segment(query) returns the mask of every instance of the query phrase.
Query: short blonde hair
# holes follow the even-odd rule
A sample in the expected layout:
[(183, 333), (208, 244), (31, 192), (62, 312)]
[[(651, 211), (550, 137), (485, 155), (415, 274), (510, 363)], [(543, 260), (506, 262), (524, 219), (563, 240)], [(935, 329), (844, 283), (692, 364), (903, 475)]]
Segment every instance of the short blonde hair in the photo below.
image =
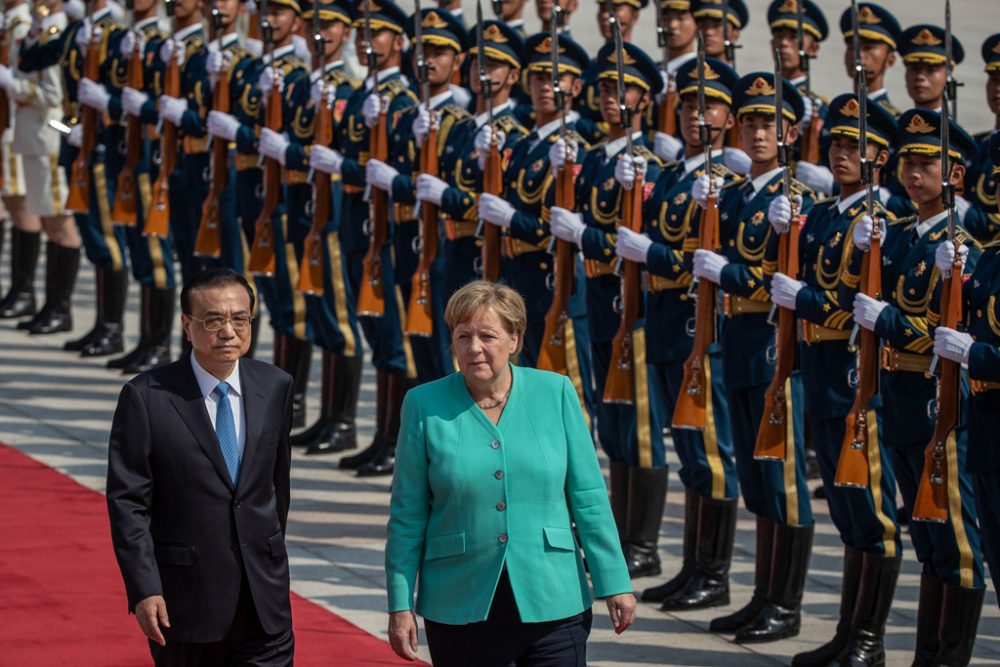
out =
[(444, 316), (448, 327), (453, 333), (456, 327), (469, 321), (475, 314), (491, 308), (508, 334), (517, 335), (518, 343), (514, 356), (519, 354), (523, 345), (524, 335), (526, 328), (526, 307), (523, 297), (515, 290), (505, 285), (481, 280), (477, 280), (465, 285), (454, 293), (447, 303)]

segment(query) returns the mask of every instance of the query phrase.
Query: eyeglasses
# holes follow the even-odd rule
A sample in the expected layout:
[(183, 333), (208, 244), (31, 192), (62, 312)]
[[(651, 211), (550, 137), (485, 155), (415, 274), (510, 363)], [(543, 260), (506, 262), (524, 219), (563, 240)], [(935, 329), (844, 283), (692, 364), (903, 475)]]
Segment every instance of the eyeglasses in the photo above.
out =
[(244, 331), (250, 327), (253, 319), (251, 315), (244, 315), (229, 317), (217, 315), (210, 316), (206, 318), (199, 318), (192, 315), (188, 315), (191, 319), (199, 321), (206, 332), (214, 333), (220, 331), (228, 322), (235, 331), (239, 332)]

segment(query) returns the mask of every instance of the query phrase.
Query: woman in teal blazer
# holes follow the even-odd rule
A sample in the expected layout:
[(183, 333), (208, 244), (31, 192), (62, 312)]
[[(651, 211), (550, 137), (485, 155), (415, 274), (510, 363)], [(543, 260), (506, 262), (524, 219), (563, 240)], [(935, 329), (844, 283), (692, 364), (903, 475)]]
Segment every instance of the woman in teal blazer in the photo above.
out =
[(533, 656), (558, 654), (566, 659), (545, 664), (585, 665), (585, 642), (590, 630), (592, 597), (583, 559), (571, 526), (575, 523), (597, 598), (606, 598), (617, 633), (625, 631), (634, 619), (635, 601), (594, 446), (572, 383), (563, 375), (512, 366), (509, 360), (518, 353), (526, 319), (523, 299), (509, 287), (478, 281), (456, 291), (445, 311), (460, 372), (411, 390), (404, 401), (385, 556), (391, 642), (399, 656), (415, 658), (417, 637), (413, 609), (423, 617), (434, 665), (531, 665)]

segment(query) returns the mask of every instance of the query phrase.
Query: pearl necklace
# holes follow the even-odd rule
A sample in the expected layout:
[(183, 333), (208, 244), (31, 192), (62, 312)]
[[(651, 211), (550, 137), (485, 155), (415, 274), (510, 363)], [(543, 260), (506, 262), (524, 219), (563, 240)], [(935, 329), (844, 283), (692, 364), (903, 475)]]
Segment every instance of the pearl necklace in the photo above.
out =
[(495, 399), (495, 403), (489, 403), (488, 399), (481, 401), (477, 401), (477, 405), (483, 410), (489, 410), (498, 407), (506, 402), (511, 392), (512, 386), (510, 386), (505, 394), (500, 399)]

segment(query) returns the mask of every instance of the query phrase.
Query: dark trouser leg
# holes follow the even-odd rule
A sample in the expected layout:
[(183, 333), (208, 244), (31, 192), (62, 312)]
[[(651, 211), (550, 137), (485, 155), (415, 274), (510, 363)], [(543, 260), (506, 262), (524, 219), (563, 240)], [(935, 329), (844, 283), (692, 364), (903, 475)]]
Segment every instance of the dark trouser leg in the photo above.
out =
[(99, 269), (101, 280), (99, 287), (102, 293), (101, 298), (102, 306), (101, 323), (95, 335), (81, 350), (81, 356), (85, 357), (96, 356), (104, 356), (121, 352), (123, 348), (123, 321), (127, 292), (127, 274), (124, 268), (118, 269)]
[(327, 427), (317, 440), (308, 446), (307, 454), (333, 453), (357, 448), (356, 421), (356, 413), (362, 372), (363, 358), (356, 356), (349, 357), (337, 355), (333, 368), (330, 413)]
[(152, 309), (150, 294), (154, 288), (146, 285), (140, 285), (140, 308), (139, 312), (140, 322), (140, 338), (135, 348), (126, 354), (112, 359), (107, 362), (107, 367), (111, 369), (122, 369), (132, 364), (145, 350), (149, 346), (151, 326)]
[(865, 553), (846, 545), (844, 551), (839, 618), (833, 639), (813, 650), (795, 655), (792, 660), (793, 667), (825, 667), (841, 654), (847, 646), (859, 591), (859, 587)]
[(175, 287), (150, 289), (148, 296), (150, 305), (150, 319), (149, 344), (131, 363), (123, 368), (124, 374), (133, 374), (147, 371), (171, 362), (171, 351), (170, 351), (175, 309)]
[(31, 316), (36, 312), (35, 287), (35, 276), (40, 250), (41, 232), (26, 232), (13, 228), (11, 236), (11, 288), (0, 303), (0, 319), (10, 319)]
[(672, 579), (658, 586), (644, 590), (641, 595), (641, 600), (648, 602), (661, 602), (669, 596), (681, 589), (695, 573), (695, 554), (698, 538), (698, 521), (701, 497), (696, 491), (686, 488), (682, 550), (682, 568)]
[(400, 427), (402, 403), (410, 384), (404, 374), (400, 373), (390, 372), (387, 376), (385, 419), (386, 426), (384, 432), (383, 445), (371, 460), (367, 461), (358, 468), (357, 475), (361, 477), (391, 475), (394, 469), (395, 449)]
[(693, 575), (680, 590), (665, 599), (661, 609), (667, 611), (705, 608), (729, 604), (729, 573), (734, 545), (738, 506), (738, 500), (717, 500), (702, 497), (698, 521), (696, 559)]
[(771, 518), (763, 516), (756, 516), (756, 545), (754, 591), (751, 601), (745, 606), (732, 614), (712, 620), (709, 627), (711, 632), (735, 632), (753, 621), (763, 607), (767, 598), (772, 568), (772, 559), (774, 551), (775, 522)]
[(48, 334), (72, 330), (72, 319), (70, 301), (78, 273), (81, 253), (79, 248), (71, 248), (60, 246), (50, 241), (46, 246), (46, 303), (38, 313), (26, 326), (30, 334)]
[(289, 356), (288, 361), (289, 369), (294, 381), (293, 408), (293, 427), (301, 427), (305, 425), (306, 413), (306, 397), (312, 353), (312, 343), (307, 340), (303, 340), (293, 337), (289, 337)]
[(914, 667), (923, 667), (931, 665), (932, 661), (938, 650), (938, 632), (942, 603), (944, 582), (934, 574), (922, 573), (920, 583), (915, 644)]
[(852, 667), (885, 665), (884, 633), (886, 621), (892, 604), (901, 561), (901, 557), (897, 556), (888, 557), (880, 554), (865, 552), (857, 602), (854, 611), (849, 643), (844, 653), (839, 658), (839, 664)]
[(657, 553), (658, 538), (667, 494), (669, 468), (644, 468), (634, 467), (629, 470), (629, 498), (624, 549), (630, 577), (657, 576), (661, 573), (660, 559)]
[(388, 403), (388, 398), (387, 394), (389, 373), (380, 369), (376, 369), (376, 431), (372, 442), (367, 448), (356, 454), (342, 458), (338, 464), (341, 469), (356, 469), (375, 458), (379, 453), (384, 445), (386, 421), (386, 410)]
[(321, 361), (321, 386), (320, 413), (316, 421), (305, 430), (291, 436), (291, 445), (296, 446), (307, 446), (319, 441), (329, 427), (333, 405), (335, 368), (337, 356), (332, 350), (323, 349)]

